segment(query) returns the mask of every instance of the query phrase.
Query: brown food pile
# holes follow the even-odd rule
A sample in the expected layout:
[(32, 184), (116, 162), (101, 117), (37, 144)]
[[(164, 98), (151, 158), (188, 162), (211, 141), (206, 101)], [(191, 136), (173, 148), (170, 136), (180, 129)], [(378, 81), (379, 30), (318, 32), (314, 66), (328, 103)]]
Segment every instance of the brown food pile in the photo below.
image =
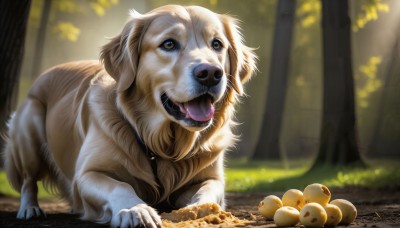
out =
[(165, 213), (161, 214), (163, 221), (163, 227), (209, 227), (213, 225), (216, 226), (230, 227), (241, 226), (245, 225), (246, 220), (241, 220), (234, 216), (229, 212), (221, 210), (220, 206), (214, 203), (201, 204), (203, 205), (186, 207), (178, 210), (175, 210), (169, 213)]

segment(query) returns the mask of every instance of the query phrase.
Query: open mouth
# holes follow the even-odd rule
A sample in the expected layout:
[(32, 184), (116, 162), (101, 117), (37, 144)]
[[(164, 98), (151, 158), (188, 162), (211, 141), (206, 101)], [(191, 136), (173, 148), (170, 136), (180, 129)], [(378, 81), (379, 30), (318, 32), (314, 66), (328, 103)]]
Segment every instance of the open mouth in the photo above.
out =
[(183, 120), (190, 125), (197, 126), (202, 126), (206, 125), (210, 122), (214, 115), (215, 109), (213, 103), (213, 98), (211, 95), (207, 94), (202, 95), (192, 100), (186, 102), (180, 103), (172, 101), (164, 92), (161, 96), (161, 100), (166, 111), (177, 120)]

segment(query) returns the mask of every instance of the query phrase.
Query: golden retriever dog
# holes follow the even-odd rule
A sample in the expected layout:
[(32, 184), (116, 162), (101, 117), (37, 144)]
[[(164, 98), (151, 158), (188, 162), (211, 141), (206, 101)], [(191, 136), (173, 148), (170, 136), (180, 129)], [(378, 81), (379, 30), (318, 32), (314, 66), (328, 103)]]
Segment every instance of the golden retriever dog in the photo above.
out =
[(88, 61), (74, 62), (56, 66), (47, 71), (36, 80), (23, 104), (10, 120), (7, 140), (4, 152), (6, 172), (11, 185), (21, 193), (21, 202), (17, 217), (23, 219), (46, 216), (38, 206), (36, 181), (43, 180), (46, 187), (57, 189), (60, 195), (68, 200), (74, 213), (80, 213), (83, 219), (118, 227), (133, 227), (137, 226), (160, 227), (162, 223), (158, 211), (162, 208), (178, 208), (206, 203), (216, 203), (224, 208), (224, 173), (223, 168), (224, 152), (234, 144), (236, 138), (231, 129), (235, 123), (233, 119), (235, 102), (243, 92), (243, 85), (251, 76), (255, 68), (255, 56), (252, 50), (244, 44), (235, 19), (229, 16), (214, 13), (202, 7), (170, 5), (158, 8), (146, 14), (132, 12), (130, 18), (120, 34), (110, 40), (101, 50), (100, 61)]

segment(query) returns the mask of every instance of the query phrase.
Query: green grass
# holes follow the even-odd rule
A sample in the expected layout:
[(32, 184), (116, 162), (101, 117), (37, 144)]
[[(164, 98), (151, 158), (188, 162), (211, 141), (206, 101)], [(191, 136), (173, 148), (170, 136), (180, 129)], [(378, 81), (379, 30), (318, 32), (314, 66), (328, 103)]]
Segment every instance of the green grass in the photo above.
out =
[[(226, 190), (233, 192), (254, 192), (277, 191), (284, 191), (291, 188), (304, 189), (305, 186), (312, 183), (321, 183), (326, 185), (330, 188), (336, 187), (341, 188), (348, 186), (357, 186), (373, 188), (395, 187), (400, 188), (400, 161), (381, 161), (369, 162), (367, 168), (351, 167), (344, 167), (340, 168), (334, 167), (322, 167), (317, 169), (312, 172), (307, 172), (310, 162), (303, 161), (289, 162), (285, 164), (278, 162), (249, 162), (242, 160), (227, 161), (226, 174)], [(0, 172), (0, 193), (6, 195), (18, 197), (19, 193), (15, 192), (8, 183), (4, 172)], [(44, 199), (52, 196), (44, 190), (39, 182), (39, 197)]]
[[(0, 171), (0, 194), (1, 194), (14, 197), (18, 197), (20, 196), (19, 192), (15, 191), (11, 186), (8, 181), (6, 175), (4, 171)], [(39, 190), (38, 194), (39, 198), (49, 198), (54, 197), (54, 196), (48, 193), (44, 188), (41, 183), (40, 181), (38, 184), (38, 190)]]
[(292, 188), (302, 189), (309, 184), (314, 183), (321, 183), (326, 185), (331, 188), (335, 187), (342, 188), (349, 186), (357, 186), (373, 188), (394, 187), (400, 187), (400, 161), (376, 161), (373, 163), (369, 162), (367, 168), (351, 167), (321, 167), (316, 169), (311, 172), (308, 172), (309, 165), (298, 166), (288, 169), (276, 162), (254, 162), (242, 163), (234, 162), (226, 169), (227, 191), (242, 192), (282, 191)]
[(227, 162), (227, 166), (225, 170), (226, 186), (227, 191), (243, 192), (246, 191), (263, 191), (264, 189), (268, 189), (274, 185), (276, 188), (275, 182), (286, 178), (293, 178), (301, 175), (307, 171), (307, 168), (304, 166), (296, 166), (292, 168), (288, 168), (286, 169), (281, 166), (280, 163), (274, 162), (256, 162), (236, 161), (231, 162)]

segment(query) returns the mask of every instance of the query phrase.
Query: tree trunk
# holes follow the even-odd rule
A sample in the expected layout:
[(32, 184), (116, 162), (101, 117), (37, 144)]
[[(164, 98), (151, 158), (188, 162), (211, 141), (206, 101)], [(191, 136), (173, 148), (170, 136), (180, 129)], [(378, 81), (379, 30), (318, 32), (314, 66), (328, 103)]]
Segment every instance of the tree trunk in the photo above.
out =
[(357, 138), (355, 108), (354, 93), (354, 83), (352, 67), (351, 42), (351, 23), (348, 11), (348, 0), (322, 0), (322, 7), (323, 59), (323, 113), (321, 129), (320, 148), (315, 162), (314, 167), (322, 165), (344, 165), (356, 163), (361, 161), (359, 150), (357, 144)]
[(253, 159), (269, 159), (276, 160), (280, 159), (280, 133), (286, 93), (289, 64), (292, 40), (293, 27), (296, 5), (296, 0), (281, 0), (278, 1), (274, 35), (270, 71), (266, 102), (264, 108), (264, 116), (255, 151), (253, 155)]
[[(18, 1), (10, 0), (0, 1), (0, 79), (0, 134), (4, 134), (6, 130), (6, 122), (8, 121), (10, 114), (15, 108), (17, 100), (19, 81), (19, 77), (24, 50), (25, 36), (31, 0), (20, 0)], [(0, 137), (0, 148), (3, 148), (3, 144), (2, 137)]]

